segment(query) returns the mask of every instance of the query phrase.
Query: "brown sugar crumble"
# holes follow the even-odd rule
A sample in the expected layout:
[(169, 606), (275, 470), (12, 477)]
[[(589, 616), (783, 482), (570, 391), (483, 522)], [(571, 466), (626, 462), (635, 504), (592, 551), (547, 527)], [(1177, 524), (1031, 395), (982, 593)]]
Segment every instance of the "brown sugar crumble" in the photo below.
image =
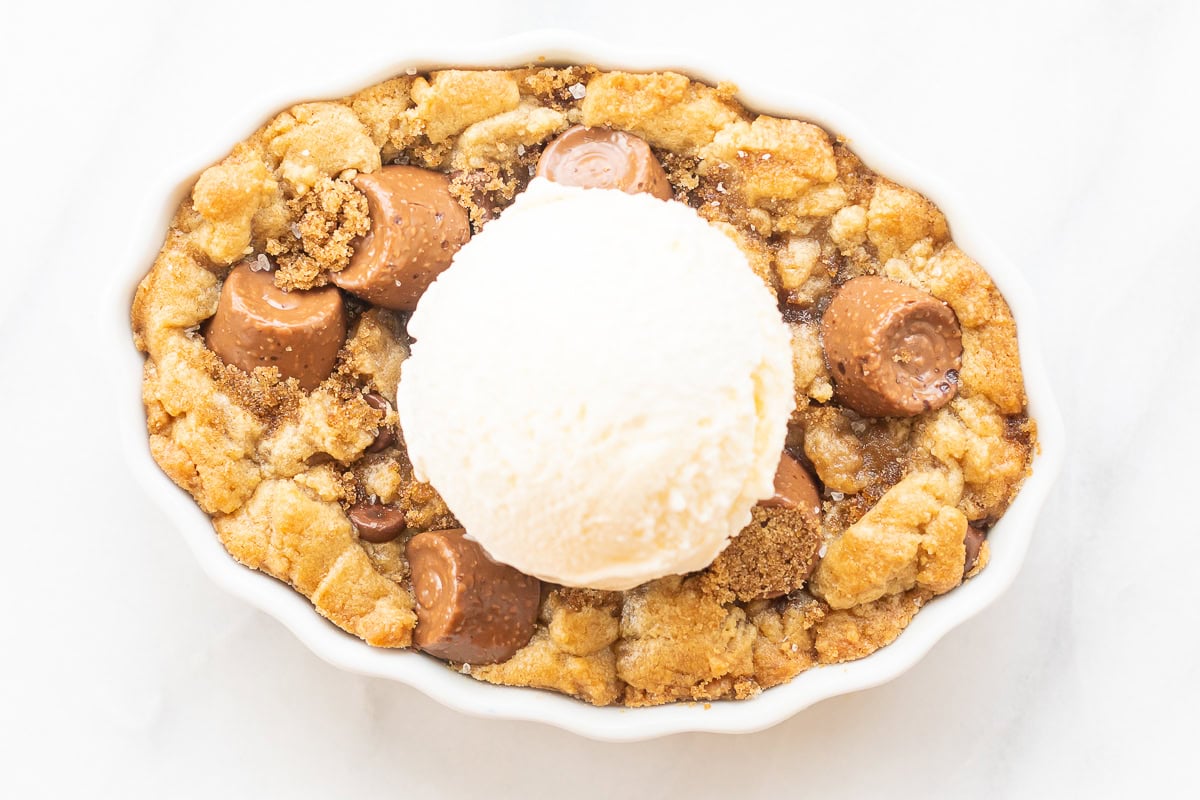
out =
[(340, 271), (350, 262), (353, 241), (367, 234), (370, 223), (366, 198), (346, 180), (322, 178), (313, 188), (301, 196), (288, 200), (286, 204), (289, 220), (287, 234), (279, 239), (268, 238), (264, 246), (265, 253), (275, 258), (278, 267), (275, 273), (276, 284), (282, 289), (309, 289), (327, 284), (329, 273)]
[[(616, 592), (542, 585), (532, 635), (511, 656), (492, 664), (455, 663), (454, 668), (476, 680), (559, 691), (593, 704), (635, 706), (751, 697), (814, 666), (861, 658), (893, 641), (925, 603), (985, 569), (991, 552), (985, 533), (1005, 512), (1029, 471), (1038, 431), (1028, 414), (1012, 313), (988, 274), (954, 243), (947, 220), (930, 200), (873, 172), (833, 133), (805, 121), (761, 115), (739, 104), (732, 85), (709, 86), (673, 72), (635, 74), (577, 65), (506, 70), (449, 70), (393, 78), (339, 100), (301, 104), (283, 111), (202, 174), (174, 217), (164, 245), (138, 289), (131, 312), (135, 343), (146, 355), (143, 392), (151, 454), (169, 477), (193, 496), (233, 558), (290, 584), (336, 625), (376, 647), (409, 648), (419, 613), (406, 546), (415, 534), (459, 528), (459, 523), (433, 486), (417, 481), (396, 424), (395, 391), (409, 350), (408, 309), (383, 307), (329, 286), (373, 230), (367, 198), (351, 181), (398, 164), (440, 172), (475, 232), (504, 211), (530, 182), (546, 144), (573, 126), (607, 127), (642, 138), (662, 166), (674, 195), (731, 238), (775, 297), (792, 333), (796, 407), (786, 443), (822, 491), (817, 512), (759, 505), (750, 523), (708, 568)], [(840, 287), (862, 276), (881, 277), (929, 294), (951, 309), (961, 330), (961, 365), (948, 379), (957, 393), (943, 405), (909, 417), (868, 417), (844, 403), (823, 351), (822, 318)], [(269, 364), (245, 372), (210, 351), (203, 336), (228, 274), (240, 266), (272, 270), (276, 287), (298, 295), (327, 286), (343, 295), (345, 333), (333, 370), (310, 391)], [(399, 510), (403, 531), (392, 541), (368, 542), (348, 514), (364, 502)]]
[(816, 520), (807, 518), (803, 512), (793, 509), (758, 506), (753, 509), (752, 520), (717, 558), (704, 574), (715, 591), (727, 590), (736, 600), (745, 602), (757, 599), (777, 597), (801, 588), (816, 566), (818, 552), (823, 541), (823, 535)]

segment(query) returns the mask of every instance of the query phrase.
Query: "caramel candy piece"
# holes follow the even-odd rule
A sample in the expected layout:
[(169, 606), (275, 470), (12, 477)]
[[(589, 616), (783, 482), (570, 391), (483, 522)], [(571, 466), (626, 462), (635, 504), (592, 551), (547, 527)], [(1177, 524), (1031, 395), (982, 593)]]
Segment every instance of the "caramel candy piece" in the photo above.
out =
[(839, 402), (864, 415), (874, 417), (905, 417), (940, 408), (955, 396), (962, 353), (961, 330), (955, 315), (948, 305), (925, 292), (885, 278), (868, 276), (854, 278), (842, 286), (826, 310), (822, 323), (823, 347)]
[(348, 516), (361, 540), (376, 544), (389, 542), (398, 537), (406, 528), (404, 512), (399, 508), (378, 503), (356, 503), (348, 510)]
[(450, 265), (453, 255), (470, 237), (469, 216), (449, 192), (449, 178), (441, 173), (410, 166), (388, 166), (374, 173), (362, 173), (354, 178), (353, 184), (367, 196), (371, 230), (356, 246), (348, 266), (329, 277), (336, 285), (376, 305), (395, 310), (412, 311), (427, 287)]
[(414, 635), (414, 646), (440, 658), (474, 664), (489, 664), (506, 660), (527, 643), (533, 634), (540, 600), (540, 581), (492, 560), (476, 542), (466, 539), (463, 528), (419, 533), (408, 542), (406, 552), (410, 566), (418, 620)]
[(819, 517), (822, 507), (817, 486), (805, 468), (788, 453), (783, 452), (775, 477), (775, 495), (771, 498), (760, 501), (759, 505), (770, 507), (780, 507), (800, 510), (807, 515)]
[(335, 287), (284, 291), (275, 286), (272, 272), (251, 269), (249, 263), (242, 263), (231, 270), (223, 284), (214, 316), (208, 321), (204, 335), (207, 346), (224, 361), (248, 372), (257, 367), (276, 366), (284, 378), (295, 378), (305, 391), (311, 391), (330, 375), (346, 335), (347, 323), (341, 295)]
[(644, 140), (631, 134), (606, 128), (593, 128), (577, 125), (567, 130), (546, 146), (538, 162), (536, 174), (559, 183), (587, 188), (617, 189), (631, 194), (645, 192), (664, 200), (672, 199), (673, 193), (663, 168)]

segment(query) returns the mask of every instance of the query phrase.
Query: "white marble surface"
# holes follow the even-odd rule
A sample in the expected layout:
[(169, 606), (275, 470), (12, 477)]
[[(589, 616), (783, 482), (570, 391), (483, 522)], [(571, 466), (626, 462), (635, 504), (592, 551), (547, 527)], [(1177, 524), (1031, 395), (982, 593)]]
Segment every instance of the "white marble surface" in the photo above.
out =
[[(794, 796), (998, 797), (1186, 794), (1200, 731), (1200, 650), (1194, 585), (1200, 556), (1200, 515), (1185, 506), (1196, 494), (1200, 265), (1195, 245), (1200, 177), (1198, 7), (1192, 2), (1019, 2), (819, 3), (686, 3), (673, 10), (644, 2), (280, 3), (274, 7), (217, 0), (200, 4), (10, 4), (0, 24), (4, 177), (0, 200), (0, 414), (3, 448), (0, 518), (0, 797), (411, 796), (473, 797), (524, 790), (530, 796)], [(107, 273), (125, 244), (122, 211), (142, 199), (143, 156), (167, 140), (176, 159), (214, 146), (189, 129), (189, 119), (226, 115), (232, 87), (299, 70), (318, 77), (323, 62), (449, 36), (481, 39), (538, 26), (567, 27), (648, 47), (665, 41), (777, 71), (833, 95), (919, 164), (948, 178), (979, 212), (1043, 299), (1047, 353), (1071, 439), (1071, 454), (1018, 581), (1002, 601), (942, 641), (912, 672), (884, 687), (822, 703), (768, 732), (738, 737), (690, 735), (627, 746), (598, 744), (539, 725), (476, 721), (444, 710), (409, 688), (339, 672), (317, 660), (276, 623), (218, 591), (196, 567), (181, 540), (126, 475), (111, 426), (89, 409), (88, 394), (106, 380), (105, 356), (89, 336)], [(346, 23), (375, 39), (365, 44), (344, 31)], [(359, 10), (329, 18), (333, 6)]]

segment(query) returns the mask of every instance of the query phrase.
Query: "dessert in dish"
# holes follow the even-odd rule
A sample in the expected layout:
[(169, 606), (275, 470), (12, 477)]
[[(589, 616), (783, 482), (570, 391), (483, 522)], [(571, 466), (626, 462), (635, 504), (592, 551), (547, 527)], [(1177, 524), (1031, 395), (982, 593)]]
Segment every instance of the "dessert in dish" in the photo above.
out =
[(986, 567), (989, 531), (1027, 475), (1037, 431), (1027, 413), (1012, 314), (985, 271), (953, 243), (946, 220), (928, 199), (869, 170), (837, 136), (810, 123), (755, 114), (735, 101), (731, 86), (710, 87), (673, 73), (635, 74), (572, 66), (493, 71), (453, 70), (394, 78), (340, 100), (301, 104), (281, 113), (203, 173), (179, 209), (132, 307), (135, 342), (146, 354), (143, 390), (152, 456), (196, 500), (234, 559), (288, 582), (332, 622), (376, 647), (417, 648), (482, 681), (559, 690), (591, 703), (637, 705), (751, 696), (811, 667), (865, 656), (894, 639), (923, 604)]

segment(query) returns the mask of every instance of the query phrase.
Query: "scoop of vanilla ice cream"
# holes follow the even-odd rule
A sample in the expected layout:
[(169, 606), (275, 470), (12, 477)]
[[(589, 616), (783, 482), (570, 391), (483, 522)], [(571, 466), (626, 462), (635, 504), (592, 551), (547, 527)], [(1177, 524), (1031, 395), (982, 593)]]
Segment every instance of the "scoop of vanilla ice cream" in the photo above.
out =
[(397, 404), (403, 434), (417, 477), (434, 485), (468, 532), (493, 558), (539, 578), (570, 586), (621, 590), (658, 577), (702, 569), (749, 522), (755, 501), (770, 496), (794, 400), (790, 335), (771, 295), (735, 244), (682, 203), (616, 191), (570, 187), (536, 178), (511, 207), (468, 242), (422, 298), (407, 328), (416, 341), (402, 371)]

